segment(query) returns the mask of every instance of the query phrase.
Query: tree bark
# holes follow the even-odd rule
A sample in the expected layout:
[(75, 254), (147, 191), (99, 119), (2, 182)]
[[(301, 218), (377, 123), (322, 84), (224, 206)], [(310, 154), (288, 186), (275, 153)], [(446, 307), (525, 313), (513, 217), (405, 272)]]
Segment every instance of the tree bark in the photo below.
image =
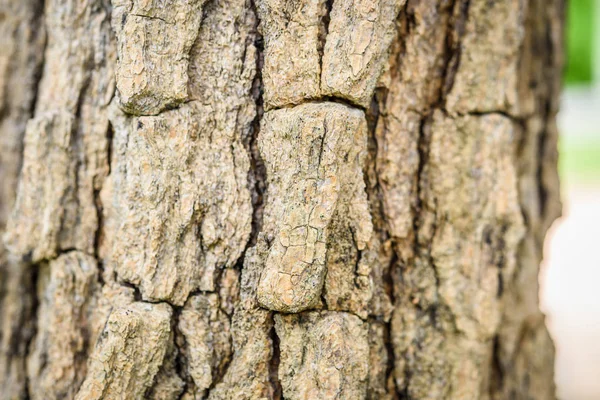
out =
[(563, 0), (302, 0), (0, 0), (0, 230), (4, 231), (0, 257), (0, 385), (3, 399), (554, 399), (553, 369), (554, 349), (538, 305), (538, 273), (546, 230), (559, 214), (556, 117), (562, 64)]

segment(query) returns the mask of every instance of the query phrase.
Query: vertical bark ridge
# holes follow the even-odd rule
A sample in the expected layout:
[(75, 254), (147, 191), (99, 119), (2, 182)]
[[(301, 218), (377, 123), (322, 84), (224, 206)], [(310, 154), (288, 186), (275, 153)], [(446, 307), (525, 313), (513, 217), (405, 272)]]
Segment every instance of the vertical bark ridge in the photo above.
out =
[[(448, 286), (446, 272), (440, 269), (440, 237), (448, 225), (443, 205), (438, 200), (431, 203), (432, 185), (441, 172), (431, 173), (432, 163), (441, 156), (434, 147), (439, 139), (446, 140), (439, 130), (442, 125), (450, 133), (457, 127), (470, 134), (497, 126), (508, 133), (518, 130), (518, 116), (522, 106), (516, 94), (516, 64), (524, 13), (521, 4), (506, 4), (507, 10), (496, 10), (505, 17), (515, 19), (506, 28), (513, 47), (493, 50), (506, 55), (509, 64), (499, 64), (498, 71), (513, 71), (489, 82), (501, 82), (504, 86), (497, 91), (504, 96), (503, 104), (485, 95), (474, 95), (473, 99), (482, 99), (483, 106), (465, 99), (462, 94), (484, 89), (485, 85), (475, 88), (462, 76), (469, 71), (476, 80), (483, 73), (473, 62), (488, 44), (489, 37), (481, 39), (473, 36), (473, 27), (480, 21), (485, 21), (487, 11), (479, 3), (475, 8), (467, 2), (440, 3), (441, 11), (446, 7), (456, 10), (449, 20), (450, 32), (437, 34), (437, 49), (431, 45), (436, 42), (436, 30), (420, 31), (419, 24), (431, 24), (432, 18), (447, 17), (449, 13), (438, 13), (409, 2), (407, 10), (414, 35), (404, 36), (403, 62), (398, 69), (404, 77), (397, 83), (392, 83), (382, 113), (385, 117), (393, 112), (397, 118), (384, 118), (382, 133), (378, 134), (378, 165), (384, 198), (399, 200), (399, 193), (413, 193), (407, 198), (416, 198), (417, 223), (400, 225), (394, 220), (402, 221), (396, 207), (404, 203), (409, 210), (409, 204), (402, 201), (384, 201), (384, 209), (391, 224), (391, 232), (399, 257), (402, 274), (396, 282), (398, 293), (395, 316), (391, 325), (395, 328), (396, 376), (400, 391), (406, 390), (408, 398), (437, 397), (485, 397), (489, 378), (485, 364), (493, 346), (485, 344), (480, 355), (467, 353), (468, 341), (453, 349), (452, 335), (477, 334), (488, 338), (499, 322), (479, 320), (478, 324), (489, 324), (482, 333), (463, 331), (471, 325), (462, 313), (472, 311), (452, 305), (453, 295)], [(499, 264), (489, 272), (494, 294), (501, 298), (505, 279), (511, 275), (520, 256), (516, 254), (523, 230), (519, 223), (516, 200), (517, 174), (509, 169), (498, 173), (507, 174), (512, 182), (506, 188), (511, 204), (510, 220), (515, 223), (512, 228), (503, 228), (489, 239), (499, 253), (490, 255), (490, 265)], [(453, 384), (455, 373), (464, 362), (476, 362), (482, 372), (468, 384)], [(409, 143), (393, 165), (386, 164), (386, 147), (395, 143)], [(431, 64), (420, 64), (420, 70), (430, 75), (427, 79), (411, 70), (411, 58), (419, 50)], [(402, 126), (415, 135), (407, 142), (400, 136), (391, 141), (385, 133), (395, 131), (385, 125)], [(394, 171), (395, 166), (409, 160), (411, 154), (418, 154), (411, 168), (400, 174)], [(498, 321), (499, 314), (512, 309), (492, 300), (493, 320)], [(417, 189), (399, 186), (395, 182), (405, 182), (412, 173), (418, 177)], [(412, 324), (416, 324), (415, 337), (407, 342), (399, 338), (410, 336)], [(426, 354), (434, 349), (438, 352), (435, 358), (444, 360), (437, 364)], [(523, 397), (527, 388), (521, 385), (514, 392)], [(537, 271), (538, 260), (528, 260), (529, 267)], [(515, 160), (505, 159), (499, 165), (515, 165)], [(542, 346), (544, 354), (551, 353), (551, 347)], [(546, 393), (553, 393), (553, 385), (546, 385)], [(467, 236), (460, 239), (468, 247), (470, 240)], [(417, 236), (413, 243), (410, 239), (412, 229)], [(415, 345), (422, 347), (417, 353), (410, 349)], [(468, 54), (467, 63), (458, 62)], [(469, 221), (465, 216), (455, 222)], [(429, 47), (419, 47), (419, 43), (427, 43)], [(404, 104), (393, 102), (403, 98)], [(510, 140), (503, 147), (508, 151)], [(446, 151), (452, 151), (450, 141)], [(496, 58), (493, 62), (505, 63)], [(409, 311), (416, 304), (414, 313)], [(445, 345), (438, 340), (445, 338)]]
[[(33, 114), (39, 88), (45, 43), (45, 34), (43, 13), (44, 1), (18, 2), (0, 1), (0, 12), (4, 15), (0, 25), (0, 34), (3, 38), (0, 58), (0, 182), (0, 235), (4, 234), (8, 217), (15, 200), (15, 188), (22, 165), (23, 153), (23, 138), (27, 121)], [(37, 269), (11, 255), (6, 249), (3, 242), (0, 242), (0, 333), (0, 383), (4, 398), (25, 398), (29, 397), (26, 358), (36, 329), (35, 318), (38, 300), (36, 295)]]
[(560, 21), (564, 20), (564, 1), (549, 2), (531, 1), (527, 5), (525, 25), (526, 29), (521, 52), (519, 71), (521, 108), (518, 115), (519, 133), (516, 149), (516, 163), (519, 169), (520, 189), (520, 202), (527, 230), (519, 250), (517, 269), (508, 280), (502, 327), (499, 332), (494, 354), (497, 365), (490, 389), (492, 398), (503, 398), (507, 396), (522, 398), (537, 396), (542, 397), (554, 397), (554, 386), (552, 382), (554, 350), (544, 322), (544, 317), (538, 310), (537, 280), (538, 266), (542, 260), (544, 236), (550, 225), (560, 214), (560, 203), (557, 170), (557, 138), (556, 119), (563, 61), (562, 25)]
[[(331, 83), (340, 87), (329, 94), (312, 91), (305, 94), (286, 88), (275, 88), (266, 82), (267, 109), (259, 137), (261, 154), (267, 166), (268, 185), (262, 234), (258, 241), (259, 257), (265, 265), (258, 288), (258, 300), (262, 306), (275, 311), (293, 312), (289, 317), (275, 312), (276, 328), (281, 350), (279, 372), (284, 398), (299, 398), (303, 396), (352, 398), (367, 396), (367, 388), (386, 397), (385, 321), (389, 319), (389, 301), (382, 285), (382, 271), (389, 260), (389, 247), (373, 237), (371, 217), (353, 222), (353, 212), (364, 216), (368, 211), (368, 201), (362, 176), (363, 160), (367, 153), (366, 119), (363, 111), (367, 105), (354, 98), (353, 90), (360, 91), (365, 81), (358, 80), (355, 87), (344, 87), (345, 83)], [(268, 30), (270, 21), (293, 23), (314, 17), (315, 21), (325, 22), (330, 19), (322, 57), (326, 58), (346, 45), (339, 23), (354, 11), (342, 2), (333, 2), (331, 11), (320, 17), (317, 11), (324, 6), (315, 5), (315, 13), (298, 8), (283, 15), (278, 15), (274, 3), (258, 2), (265, 44), (265, 57), (270, 63), (265, 65), (269, 79), (283, 85), (288, 84), (279, 72), (285, 69), (286, 48), (299, 39), (292, 34), (280, 39)], [(352, 365), (363, 357), (358, 357), (334, 374), (327, 372), (327, 364), (322, 364), (332, 348), (323, 348), (324, 355), (314, 355), (310, 337), (317, 334), (320, 324), (331, 320), (350, 324), (358, 336), (352, 341), (332, 333), (326, 338), (333, 341), (331, 346), (343, 346), (348, 351), (370, 351), (374, 370), (383, 363), (382, 372), (374, 372), (370, 377), (368, 365)], [(327, 181), (300, 189), (305, 196), (296, 201), (294, 183), (329, 178), (339, 181), (352, 198), (357, 211), (341, 212), (349, 200), (333, 186), (329, 190)], [(344, 173), (355, 168), (351, 164), (345, 165), (343, 160), (354, 159), (358, 154), (358, 185)], [(309, 64), (306, 75), (302, 75), (304, 66), (300, 67), (289, 85), (297, 84), (293, 79), (307, 79), (313, 88)], [(338, 115), (351, 124), (347, 133), (339, 134)], [(321, 63), (321, 82), (335, 65)], [(290, 176), (304, 176), (303, 180), (290, 181), (284, 174), (283, 165), (291, 169)], [(367, 319), (373, 313), (373, 335), (368, 334), (370, 324), (359, 319)], [(359, 134), (354, 144), (344, 144), (343, 138)], [(322, 221), (312, 220), (312, 208), (319, 210)], [(319, 59), (319, 55), (306, 48), (306, 57)], [(336, 375), (343, 381), (349, 378), (348, 385), (337, 386)], [(323, 244), (327, 250), (326, 258), (318, 252)], [(293, 288), (306, 282), (308, 291)], [(315, 29), (315, 42), (319, 41), (318, 35), (324, 28)], [(377, 66), (373, 71), (376, 81), (381, 71)], [(341, 47), (328, 48), (331, 39)], [(394, 20), (398, 11), (385, 13)], [(269, 248), (269, 253), (261, 255), (261, 248)], [(369, 104), (374, 94), (367, 89)], [(308, 270), (301, 266), (305, 256)], [(334, 168), (328, 167), (333, 154)], [(327, 276), (321, 275), (326, 262)], [(355, 23), (359, 24), (364, 15), (357, 18)], [(287, 148), (293, 142), (297, 148)], [(377, 324), (374, 319), (381, 319), (382, 324)], [(316, 237), (311, 240), (312, 228)], [(385, 46), (381, 54), (388, 54)], [(317, 374), (316, 379), (306, 374)], [(296, 127), (302, 135), (294, 133)], [(355, 118), (358, 125), (352, 127)], [(293, 138), (290, 143), (286, 134)], [(387, 7), (382, 3), (376, 7)]]

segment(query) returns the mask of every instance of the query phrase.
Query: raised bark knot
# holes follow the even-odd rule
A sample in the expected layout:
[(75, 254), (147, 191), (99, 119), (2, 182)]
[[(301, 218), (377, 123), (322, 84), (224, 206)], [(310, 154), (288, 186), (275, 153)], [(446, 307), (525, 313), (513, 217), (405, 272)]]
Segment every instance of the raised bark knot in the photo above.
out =
[(121, 108), (126, 112), (135, 115), (155, 115), (168, 108), (174, 107), (188, 99), (188, 73), (190, 52), (199, 32), (204, 0), (174, 1), (166, 7), (163, 1), (157, 0), (144, 1), (140, 0), (114, 0), (113, 4), (112, 23), (117, 39), (117, 58), (116, 81)]
[[(344, 232), (350, 231), (356, 232), (357, 245), (361, 251), (370, 238), (372, 230), (362, 172), (366, 147), (367, 126), (363, 111), (336, 103), (326, 102), (305, 104), (293, 108), (270, 111), (265, 114), (263, 132), (259, 139), (259, 146), (265, 160), (270, 193), (274, 194), (267, 203), (265, 209), (265, 229), (272, 232), (274, 239), (265, 257), (263, 270), (257, 292), (258, 301), (263, 307), (284, 312), (299, 312), (316, 306), (320, 300), (324, 283), (327, 265), (327, 246), (330, 241), (345, 240)], [(333, 218), (337, 214), (343, 218)]]

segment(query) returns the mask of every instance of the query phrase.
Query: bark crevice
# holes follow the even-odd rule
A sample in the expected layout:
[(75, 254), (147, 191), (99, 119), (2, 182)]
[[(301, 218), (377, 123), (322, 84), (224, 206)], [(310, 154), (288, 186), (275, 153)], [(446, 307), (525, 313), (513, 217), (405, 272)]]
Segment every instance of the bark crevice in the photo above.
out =
[(279, 375), (281, 355), (280, 348), (280, 340), (275, 329), (274, 322), (270, 332), (270, 337), (272, 345), (272, 352), (271, 359), (269, 363), (269, 380), (271, 385), (272, 391), (273, 400), (281, 400), (283, 396), (282, 386)]

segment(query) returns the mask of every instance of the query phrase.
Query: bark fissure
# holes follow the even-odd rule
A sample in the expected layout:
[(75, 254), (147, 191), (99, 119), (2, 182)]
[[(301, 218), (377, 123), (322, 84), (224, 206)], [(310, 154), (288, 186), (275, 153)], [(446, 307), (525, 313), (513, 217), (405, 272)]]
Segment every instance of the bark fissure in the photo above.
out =
[(270, 337), (272, 344), (272, 352), (271, 359), (269, 365), (269, 379), (271, 384), (272, 390), (272, 398), (275, 400), (279, 400), (283, 398), (282, 386), (279, 375), (280, 363), (281, 358), (280, 347), (280, 340), (275, 329), (274, 322), (273, 326), (270, 331)]
[(452, 15), (448, 21), (448, 28), (446, 36), (446, 46), (444, 58), (443, 77), (439, 101), (438, 105), (445, 105), (445, 98), (452, 89), (454, 85), (454, 80), (460, 64), (461, 54), (461, 41), (465, 31), (465, 27), (469, 14), (469, 8), (471, 0), (454, 0), (450, 10), (452, 10)]
[(367, 111), (367, 107), (362, 105), (353, 103), (346, 99), (341, 97), (331, 96), (321, 96), (316, 98), (308, 99), (303, 100), (300, 104), (284, 104), (274, 107), (270, 108), (269, 111), (273, 111), (285, 109), (293, 109), (299, 105), (304, 104), (312, 104), (331, 103), (335, 103), (343, 105), (360, 110)]
[[(13, 346), (14, 350), (19, 347), (16, 341), (20, 339), (25, 343), (25, 348), (24, 355), (26, 356), (30, 354), (32, 343), (38, 329), (37, 318), (39, 303), (39, 299), (37, 294), (38, 278), (38, 266), (30, 266), (32, 272), (30, 273), (31, 277), (30, 281), (31, 285), (30, 287), (31, 291), (30, 296), (31, 308), (29, 313), (25, 313), (22, 317), (26, 320), (30, 320), (31, 327), (30, 328), (29, 336), (21, 336), (21, 333), (16, 335), (13, 333), (15, 342)], [(29, 386), (30, 382), (29, 374), (25, 374), (25, 380), (23, 385), (24, 395), (24, 399), (31, 399)], [(24, 332), (23, 326), (21, 328)]]
[(261, 120), (264, 114), (264, 100), (263, 98), (264, 88), (262, 80), (262, 70), (264, 62), (264, 40), (258, 29), (260, 22), (257, 11), (255, 0), (250, 0), (250, 7), (255, 17), (256, 22), (253, 28), (254, 42), (257, 51), (256, 58), (256, 73), (253, 82), (252, 89), (252, 93), (256, 108), (256, 115), (252, 125), (252, 130), (246, 145), (251, 161), (251, 167), (249, 171), (249, 184), (251, 188), (253, 209), (252, 226), (252, 232), (246, 249), (255, 245), (262, 227), (262, 223), (264, 202), (264, 198), (267, 188), (266, 169), (259, 150), (258, 149), (258, 135), (260, 131)]
[[(32, 37), (43, 36), (43, 43), (40, 49), (39, 57), (40, 58), (37, 64), (34, 68), (32, 98), (28, 110), (28, 115), (34, 116), (39, 92), (39, 88), (43, 73), (43, 69), (45, 58), (45, 52), (47, 44), (47, 36), (45, 33), (44, 24), (45, 26), (44, 12), (46, 0), (37, 0), (37, 7), (34, 7), (34, 12), (33, 21), (31, 26), (34, 31)], [(20, 154), (20, 160), (22, 163), (23, 154)], [(19, 165), (19, 171), (21, 169)]]
[(172, 322), (172, 327), (174, 334), (174, 343), (177, 353), (175, 360), (175, 371), (177, 375), (183, 383), (183, 387), (180, 394), (178, 395), (177, 399), (184, 399), (189, 389), (189, 384), (190, 377), (188, 376), (187, 369), (188, 365), (181, 349), (186, 346), (185, 337), (179, 329), (180, 316), (182, 309), (179, 307), (175, 307), (174, 310)]
[(323, 5), (325, 10), (321, 18), (321, 22), (322, 28), (320, 32), (319, 39), (318, 51), (319, 55), (319, 81), (321, 81), (323, 77), (323, 58), (328, 32), (329, 34), (329, 25), (331, 21), (331, 14), (333, 6), (334, 0), (325, 0)]
[[(365, 175), (367, 183), (367, 195), (369, 199), (371, 218), (375, 221), (381, 221), (375, 224), (374, 234), (378, 235), (383, 243), (390, 241), (391, 235), (385, 223), (384, 207), (379, 174), (377, 174), (378, 168), (378, 145), (376, 131), (382, 117), (387, 116), (382, 114), (382, 107), (386, 102), (388, 93), (387, 88), (381, 87), (376, 90), (367, 114), (367, 121), (369, 126), (368, 145), (369, 157), (365, 167)], [(384, 326), (382, 338), (385, 350), (385, 370), (383, 376), (384, 392), (393, 399), (402, 398), (398, 390), (394, 377), (396, 365), (396, 357), (392, 343), (393, 339), (391, 326), (388, 319), (383, 318)], [(399, 257), (397, 251), (393, 250), (388, 263), (384, 264), (382, 274), (384, 296), (387, 296), (392, 307), (396, 305), (396, 295), (394, 285), (395, 275), (398, 274)], [(409, 2), (399, 15), (399, 28), (405, 27), (401, 20), (407, 15), (406, 10)], [(382, 316), (370, 316), (376, 320), (380, 320)], [(399, 29), (399, 42), (403, 39)], [(377, 398), (374, 393), (370, 398)]]

